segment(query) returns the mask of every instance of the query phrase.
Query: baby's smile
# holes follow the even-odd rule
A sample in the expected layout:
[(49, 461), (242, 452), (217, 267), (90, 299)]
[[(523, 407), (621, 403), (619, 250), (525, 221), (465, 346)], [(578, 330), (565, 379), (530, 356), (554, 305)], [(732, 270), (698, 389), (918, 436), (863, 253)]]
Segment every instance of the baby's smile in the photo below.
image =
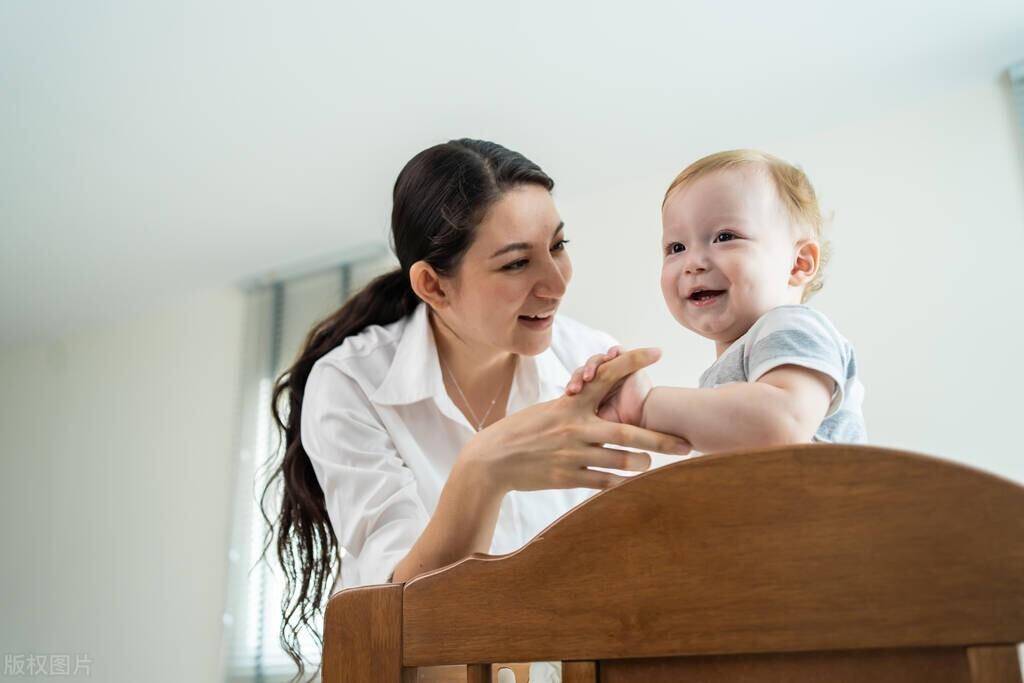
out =
[(726, 290), (719, 290), (706, 289), (699, 290), (691, 294), (687, 299), (690, 304), (697, 307), (705, 307), (713, 305), (721, 300), (727, 294)]

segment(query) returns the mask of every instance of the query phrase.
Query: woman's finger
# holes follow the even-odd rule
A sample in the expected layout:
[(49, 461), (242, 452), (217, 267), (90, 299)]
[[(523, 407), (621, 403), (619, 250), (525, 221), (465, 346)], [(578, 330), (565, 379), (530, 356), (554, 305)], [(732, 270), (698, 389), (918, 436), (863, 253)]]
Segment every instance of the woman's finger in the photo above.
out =
[(632, 425), (616, 423), (599, 419), (595, 419), (586, 423), (582, 428), (581, 437), (590, 443), (605, 444), (605, 443), (661, 453), (683, 455), (687, 454), (692, 450), (692, 446), (685, 440), (678, 437), (637, 427)]
[(596, 354), (587, 360), (583, 369), (583, 381), (590, 381), (593, 377), (600, 364), (608, 360), (607, 354)]
[(582, 369), (576, 369), (573, 373), (567, 386), (566, 394), (573, 395), (579, 392), (582, 388), (583, 384), (582, 377), (583, 373)]
[(575, 470), (568, 479), (569, 485), (565, 488), (577, 488), (608, 489), (627, 481), (629, 477), (606, 472), (586, 469)]
[(591, 446), (574, 453), (568, 460), (580, 467), (597, 467), (628, 471), (642, 472), (648, 470), (652, 464), (651, 456), (645, 452), (638, 452), (609, 447)]
[(624, 352), (617, 357), (601, 365), (592, 381), (582, 388), (580, 395), (584, 402), (589, 403), (589, 411), (594, 412), (608, 392), (620, 381), (629, 375), (656, 362), (660, 357), (660, 350), (656, 348), (643, 348)]

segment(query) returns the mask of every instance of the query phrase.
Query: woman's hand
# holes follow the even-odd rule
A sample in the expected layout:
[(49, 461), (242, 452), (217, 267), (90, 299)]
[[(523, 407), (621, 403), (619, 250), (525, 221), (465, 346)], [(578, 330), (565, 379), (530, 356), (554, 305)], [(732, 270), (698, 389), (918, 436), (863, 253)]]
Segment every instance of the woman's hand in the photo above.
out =
[(650, 455), (603, 446), (607, 443), (656, 452), (687, 454), (691, 445), (676, 437), (602, 419), (596, 413), (608, 394), (621, 386), (624, 380), (661, 357), (656, 349), (641, 349), (623, 353), (599, 365), (594, 376), (577, 395), (567, 396), (526, 408), (483, 429), (463, 448), (442, 491), (435, 512), (414, 546), (395, 568), (393, 581), (402, 582), (475, 553), (484, 553), (491, 546), (502, 500), (508, 491), (571, 488), (610, 488), (629, 478), (612, 473), (587, 469), (593, 467), (642, 472), (650, 467)]
[[(644, 427), (643, 414), (644, 402), (653, 385), (641, 369), (622, 379), (611, 389), (598, 407), (597, 414), (601, 419)], [(566, 389), (566, 395), (571, 396), (579, 393), (585, 384), (593, 379), (601, 365), (619, 356), (622, 350), (620, 346), (612, 346), (607, 353), (594, 355), (583, 366), (574, 372)]]
[(577, 394), (532, 406), (505, 418), (478, 433), (462, 452), (454, 468), (462, 473), (472, 472), (477, 483), (500, 493), (512, 490), (535, 490), (559, 488), (608, 488), (622, 482), (629, 477), (587, 469), (594, 467), (643, 472), (650, 467), (650, 456), (645, 452), (639, 453), (603, 446), (609, 444), (665, 453), (687, 454), (691, 446), (677, 437), (646, 430), (628, 423), (618, 424), (599, 417), (598, 413), (608, 394), (620, 394), (627, 378), (659, 359), (660, 353), (655, 349), (639, 349), (618, 354), (597, 368), (593, 377)]

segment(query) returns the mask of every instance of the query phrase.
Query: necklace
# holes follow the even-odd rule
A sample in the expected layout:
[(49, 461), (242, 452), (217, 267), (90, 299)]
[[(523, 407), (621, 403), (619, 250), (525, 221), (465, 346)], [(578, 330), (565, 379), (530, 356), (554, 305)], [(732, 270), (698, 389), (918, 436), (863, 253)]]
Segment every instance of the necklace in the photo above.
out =
[(441, 365), (451, 379), (463, 402), (469, 411), (473, 422), (475, 431), (480, 432), (484, 424), (491, 413), (501, 392), (502, 385), (495, 396), (491, 401), (487, 410), (482, 419), (477, 420), (477, 417), (465, 394), (461, 388), (454, 375), (439, 354), (438, 355)]

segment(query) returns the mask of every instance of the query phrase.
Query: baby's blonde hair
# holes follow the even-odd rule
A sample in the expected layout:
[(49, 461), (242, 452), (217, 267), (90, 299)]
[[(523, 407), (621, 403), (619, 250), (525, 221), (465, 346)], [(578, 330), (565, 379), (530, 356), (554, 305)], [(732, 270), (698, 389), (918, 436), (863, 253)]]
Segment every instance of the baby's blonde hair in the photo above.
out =
[(692, 163), (676, 176), (665, 193), (663, 206), (673, 191), (683, 185), (713, 172), (751, 165), (765, 171), (772, 181), (783, 204), (793, 222), (803, 228), (805, 236), (812, 237), (819, 243), (821, 252), (819, 267), (813, 278), (805, 287), (802, 297), (803, 303), (823, 287), (823, 270), (831, 254), (831, 245), (822, 238), (825, 220), (821, 213), (814, 188), (806, 174), (799, 168), (777, 157), (757, 150), (739, 149), (715, 153), (704, 157)]

